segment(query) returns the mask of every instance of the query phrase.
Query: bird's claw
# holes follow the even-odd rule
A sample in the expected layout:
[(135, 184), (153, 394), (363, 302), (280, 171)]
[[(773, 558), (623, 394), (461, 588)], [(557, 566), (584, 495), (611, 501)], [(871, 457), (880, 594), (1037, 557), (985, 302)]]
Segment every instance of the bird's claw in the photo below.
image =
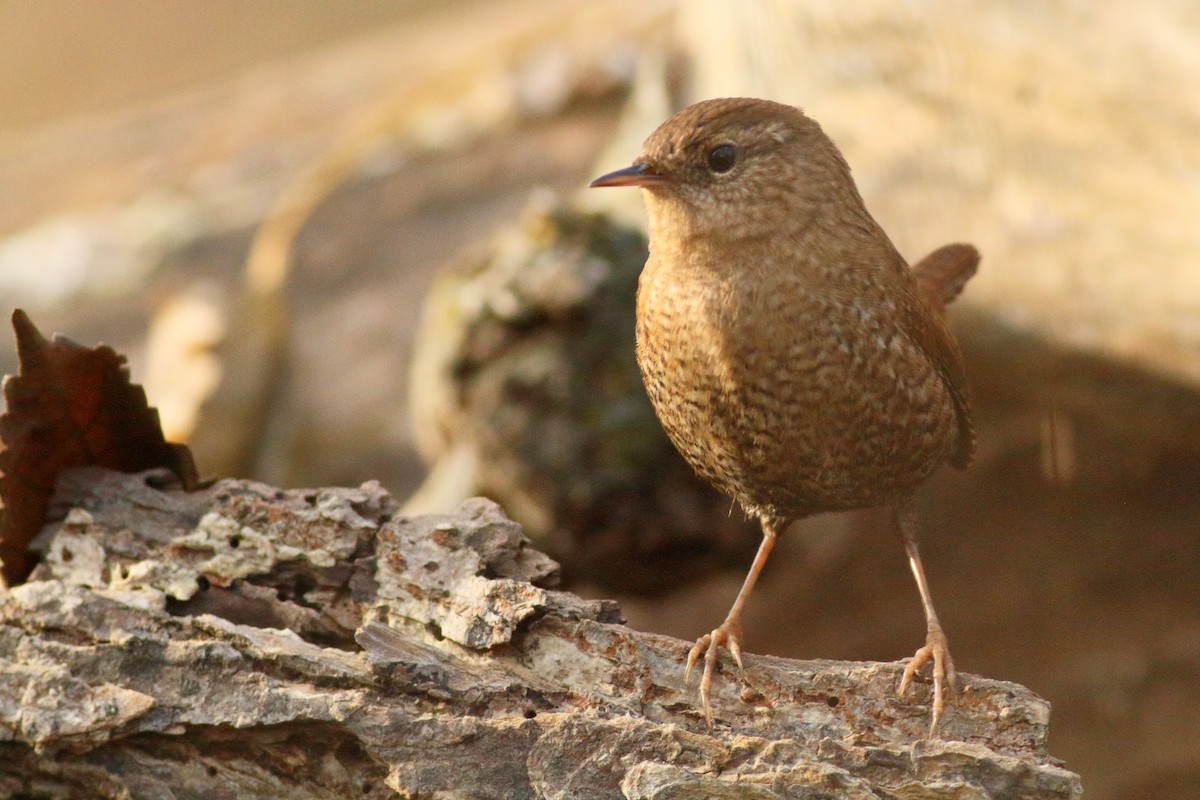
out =
[(918, 649), (906, 667), (898, 691), (898, 695), (903, 695), (910, 682), (919, 669), (927, 662), (932, 661), (933, 685), (932, 716), (930, 728), (930, 737), (934, 735), (944, 712), (946, 689), (952, 694), (957, 690), (957, 677), (950, 654), (946, 637), (940, 626), (933, 625), (928, 631), (925, 645)]
[(734, 658), (740, 670), (744, 669), (739, 641), (740, 627), (727, 621), (719, 627), (699, 638), (689, 652), (684, 674), (684, 682), (687, 683), (691, 670), (704, 655), (704, 667), (699, 687), (703, 713), (708, 726), (712, 728), (711, 689), (713, 677), (722, 647), (726, 647)]

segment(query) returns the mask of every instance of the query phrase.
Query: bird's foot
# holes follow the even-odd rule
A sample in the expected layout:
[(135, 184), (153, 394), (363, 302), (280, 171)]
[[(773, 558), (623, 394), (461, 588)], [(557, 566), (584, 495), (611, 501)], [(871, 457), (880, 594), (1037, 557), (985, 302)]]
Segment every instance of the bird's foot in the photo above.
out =
[(732, 655), (740, 671), (744, 668), (739, 641), (741, 634), (741, 627), (738, 622), (727, 619), (719, 627), (699, 638), (689, 653), (684, 674), (684, 682), (686, 683), (692, 669), (703, 655), (704, 667), (699, 688), (704, 717), (709, 727), (713, 727), (710, 697), (713, 677), (722, 647), (726, 647)]
[(918, 649), (906, 667), (897, 694), (903, 695), (912, 678), (925, 663), (932, 661), (933, 685), (932, 718), (930, 729), (930, 737), (934, 735), (944, 712), (946, 690), (953, 694), (956, 689), (957, 681), (955, 669), (949, 652), (947, 639), (940, 626), (935, 623), (929, 627), (925, 645)]

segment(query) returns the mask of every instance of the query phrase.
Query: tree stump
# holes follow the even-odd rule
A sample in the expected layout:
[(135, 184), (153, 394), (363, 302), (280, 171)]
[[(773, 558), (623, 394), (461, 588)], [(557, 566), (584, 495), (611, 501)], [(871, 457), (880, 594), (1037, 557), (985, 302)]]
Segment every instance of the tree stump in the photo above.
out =
[(195, 493), (178, 490), (159, 470), (131, 475), (84, 467), (64, 474), (41, 543), (45, 557), (28, 582), (0, 595), (0, 794), (54, 798), (380, 798), (1078, 798), (1081, 782), (1047, 755), (1049, 704), (1018, 685), (962, 674), (963, 688), (935, 739), (928, 739), (928, 684), (897, 698), (902, 663), (806, 662), (750, 654), (741, 681), (728, 663), (715, 685), (715, 726), (708, 730), (681, 669), (690, 643), (625, 627), (614, 602), (587, 600), (552, 588), (558, 565), (532, 548), (519, 527), (487, 499), (470, 499), (453, 514), (406, 516), (379, 485), (287, 491), (248, 481), (225, 480)]

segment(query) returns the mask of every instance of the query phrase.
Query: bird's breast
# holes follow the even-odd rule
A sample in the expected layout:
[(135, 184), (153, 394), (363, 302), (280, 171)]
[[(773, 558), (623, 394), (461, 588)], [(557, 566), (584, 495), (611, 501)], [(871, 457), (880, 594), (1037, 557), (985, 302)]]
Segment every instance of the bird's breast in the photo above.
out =
[(949, 455), (956, 426), (952, 400), (935, 369), (905, 335), (886, 303), (869, 302), (851, 293), (826, 291), (802, 273), (768, 274), (753, 269), (727, 270), (679, 260), (669, 263), (652, 255), (638, 283), (637, 354), (647, 391), (671, 440), (696, 470), (753, 512), (791, 518), (818, 511), (878, 505), (912, 488)]

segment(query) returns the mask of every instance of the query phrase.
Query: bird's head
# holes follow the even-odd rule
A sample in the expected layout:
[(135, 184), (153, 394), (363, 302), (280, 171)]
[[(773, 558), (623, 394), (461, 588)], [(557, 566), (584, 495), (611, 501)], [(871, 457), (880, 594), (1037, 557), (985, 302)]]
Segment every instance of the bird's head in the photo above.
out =
[(709, 240), (732, 240), (785, 233), (791, 225), (805, 224), (826, 202), (862, 204), (843, 157), (818, 124), (795, 107), (769, 101), (745, 98), (719, 98), (690, 105), (664, 122), (646, 140), (641, 154), (631, 166), (597, 177), (591, 187), (634, 186), (646, 189), (652, 238), (665, 229), (675, 236), (701, 236)]

